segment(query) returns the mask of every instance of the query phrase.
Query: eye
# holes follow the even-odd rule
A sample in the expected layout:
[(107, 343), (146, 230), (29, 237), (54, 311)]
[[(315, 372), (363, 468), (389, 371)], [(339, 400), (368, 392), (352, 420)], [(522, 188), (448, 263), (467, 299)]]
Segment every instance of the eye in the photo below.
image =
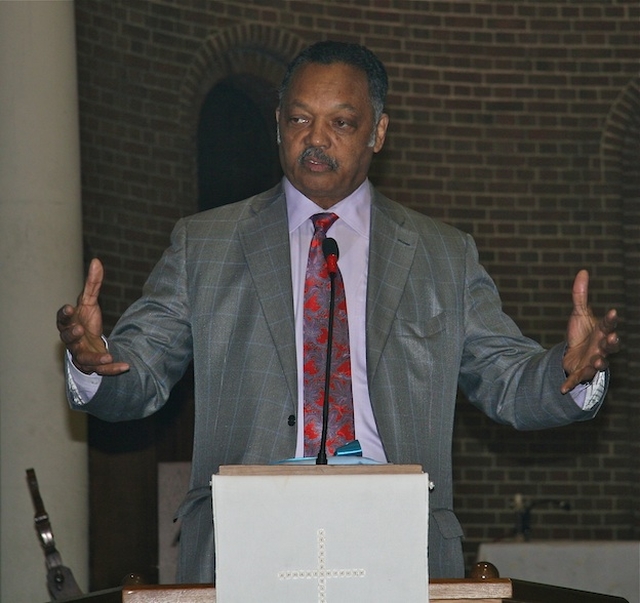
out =
[(309, 120), (307, 118), (300, 116), (292, 116), (289, 118), (289, 122), (293, 125), (302, 125), (307, 124)]
[(342, 118), (338, 118), (333, 121), (335, 126), (338, 130), (347, 131), (352, 130), (356, 128), (356, 123), (352, 120)]

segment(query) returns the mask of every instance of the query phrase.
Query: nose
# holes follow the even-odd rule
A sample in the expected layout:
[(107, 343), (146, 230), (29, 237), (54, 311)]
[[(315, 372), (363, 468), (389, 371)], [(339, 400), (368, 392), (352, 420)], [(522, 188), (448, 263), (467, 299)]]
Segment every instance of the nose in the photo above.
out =
[(307, 128), (306, 142), (308, 146), (325, 148), (330, 145), (330, 138), (328, 134), (327, 126), (318, 120), (313, 120), (309, 125), (308, 130)]

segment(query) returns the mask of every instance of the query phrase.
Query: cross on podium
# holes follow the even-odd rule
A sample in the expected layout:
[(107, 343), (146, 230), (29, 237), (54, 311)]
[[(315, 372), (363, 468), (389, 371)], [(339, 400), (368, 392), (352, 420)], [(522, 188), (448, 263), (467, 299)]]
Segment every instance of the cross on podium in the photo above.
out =
[(318, 603), (327, 603), (326, 590), (326, 583), (328, 578), (346, 579), (349, 578), (364, 578), (366, 574), (366, 569), (326, 569), (326, 538), (325, 529), (321, 528), (317, 530), (317, 552), (318, 564), (315, 569), (286, 570), (278, 572), (278, 579), (283, 580), (312, 579), (317, 579), (318, 597)]

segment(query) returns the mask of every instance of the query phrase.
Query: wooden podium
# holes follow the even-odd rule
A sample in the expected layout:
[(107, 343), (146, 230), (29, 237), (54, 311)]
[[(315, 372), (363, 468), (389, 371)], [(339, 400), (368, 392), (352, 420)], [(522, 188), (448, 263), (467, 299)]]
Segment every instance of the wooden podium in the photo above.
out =
[[(434, 603), (628, 603), (626, 599), (617, 597), (516, 580), (496, 578), (498, 579), (484, 579), (430, 580), (430, 601)], [(136, 585), (116, 588), (98, 592), (84, 596), (67, 599), (65, 603), (216, 603), (215, 588), (207, 585)]]
[[(473, 579), (429, 579), (429, 601), (436, 603), (629, 603), (625, 598), (506, 578), (498, 578), (496, 569), (490, 564), (477, 564), (472, 573)], [(64, 603), (216, 603), (216, 589), (210, 585), (143, 585), (138, 584), (124, 586), (66, 599)], [(406, 473), (422, 473), (419, 465), (339, 466), (281, 466), (226, 466), (220, 468), (220, 475), (235, 475), (320, 474), (333, 473), (356, 474), (365, 472), (383, 474)], [(261, 603), (257, 601), (246, 602), (239, 603)]]

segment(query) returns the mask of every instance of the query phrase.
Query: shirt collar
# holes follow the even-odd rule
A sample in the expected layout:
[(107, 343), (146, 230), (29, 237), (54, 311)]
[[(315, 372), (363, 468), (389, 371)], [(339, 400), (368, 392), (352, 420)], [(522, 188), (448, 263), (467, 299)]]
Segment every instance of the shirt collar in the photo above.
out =
[[(368, 239), (369, 234), (371, 199), (371, 186), (369, 180), (365, 179), (361, 185), (352, 193), (327, 210), (338, 215), (341, 221), (349, 226), (360, 235)], [(283, 186), (285, 194), (288, 218), (289, 232), (294, 232), (313, 215), (325, 211), (295, 188), (287, 178), (283, 176)]]

